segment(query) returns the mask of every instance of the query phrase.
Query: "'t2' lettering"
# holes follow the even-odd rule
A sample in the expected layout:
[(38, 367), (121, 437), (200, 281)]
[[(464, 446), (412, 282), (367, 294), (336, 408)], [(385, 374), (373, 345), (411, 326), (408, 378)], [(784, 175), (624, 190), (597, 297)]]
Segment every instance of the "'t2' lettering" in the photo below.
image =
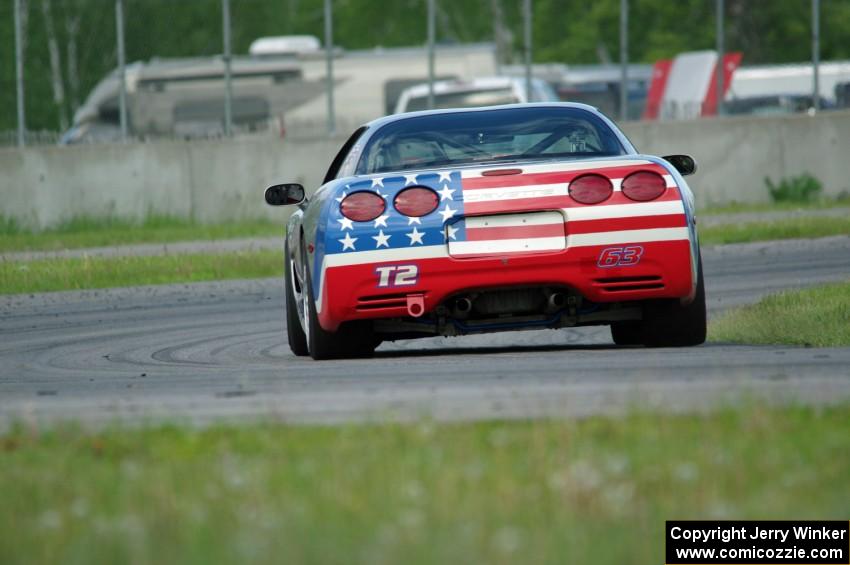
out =
[(418, 265), (392, 265), (378, 267), (374, 270), (378, 276), (377, 287), (387, 287), (410, 286), (417, 284), (418, 278)]

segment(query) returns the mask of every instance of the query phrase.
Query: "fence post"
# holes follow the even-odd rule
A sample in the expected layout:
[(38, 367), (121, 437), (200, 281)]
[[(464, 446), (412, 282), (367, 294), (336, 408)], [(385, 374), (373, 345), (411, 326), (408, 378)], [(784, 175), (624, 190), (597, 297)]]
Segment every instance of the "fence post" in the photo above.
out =
[(523, 18), (524, 20), (524, 47), (526, 94), (526, 98), (529, 103), (532, 99), (532, 9), (531, 0), (524, 0)]
[(115, 9), (118, 68), (120, 85), (119, 96), (119, 111), (120, 119), (121, 139), (126, 142), (128, 135), (127, 102), (126, 75), (126, 62), (124, 30), (123, 0), (116, 0)]
[(19, 147), (25, 147), (25, 133), (26, 129), (24, 101), (23, 36), (21, 12), (21, 0), (14, 0), (15, 51), (16, 79), (17, 113), (17, 143)]
[(820, 0), (812, 0), (811, 8), (812, 10), (812, 56), (813, 78), (812, 92), (813, 100), (813, 107), (815, 111), (820, 110), (819, 81), (819, 63), (820, 41)]
[(433, 109), (435, 104), (434, 95), (435, 67), (435, 13), (436, 9), (435, 4), (435, 0), (427, 0), (427, 43), (428, 65), (428, 108)]
[(716, 49), (717, 53), (716, 80), (716, 114), (719, 116), (724, 114), (724, 100), (725, 54), (724, 9), (724, 0), (716, 0)]
[(620, 63), (621, 67), (620, 86), (620, 102), (619, 107), (620, 120), (624, 121), (628, 119), (628, 31), (629, 9), (628, 0), (621, 0), (620, 5)]
[(225, 85), (225, 118), (224, 131), (226, 136), (232, 136), (232, 76), (231, 61), (232, 57), (231, 40), (230, 0), (222, 0), (223, 36), (224, 63), (225, 65), (224, 73)]
[(335, 117), (334, 90), (333, 65), (333, 21), (332, 0), (324, 0), (324, 22), (326, 61), (326, 78), (327, 100), (327, 128), (329, 136), (333, 136), (336, 130)]

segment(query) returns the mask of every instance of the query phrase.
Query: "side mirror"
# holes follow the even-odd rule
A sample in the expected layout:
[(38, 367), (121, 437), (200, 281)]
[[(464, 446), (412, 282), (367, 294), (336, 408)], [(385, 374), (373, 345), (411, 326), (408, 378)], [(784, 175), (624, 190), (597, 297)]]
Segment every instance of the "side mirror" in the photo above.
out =
[(697, 165), (694, 159), (688, 155), (671, 155), (662, 157), (667, 161), (673, 165), (684, 177), (695, 173), (697, 169)]
[(302, 185), (295, 183), (288, 183), (284, 184), (272, 185), (265, 190), (265, 199), (266, 203), (273, 206), (290, 205), (300, 204), (305, 198), (305, 190)]

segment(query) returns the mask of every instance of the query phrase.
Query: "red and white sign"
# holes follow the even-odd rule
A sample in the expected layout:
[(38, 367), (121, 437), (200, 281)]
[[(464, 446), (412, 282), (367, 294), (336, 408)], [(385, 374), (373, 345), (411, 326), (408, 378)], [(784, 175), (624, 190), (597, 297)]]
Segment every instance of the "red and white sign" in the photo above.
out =
[[(703, 116), (717, 115), (717, 94), (716, 73), (718, 59), (716, 51), (699, 51), (679, 54), (674, 60), (660, 60), (655, 63), (643, 119), (691, 119)], [(743, 55), (739, 51), (724, 54), (723, 64), (724, 80), (724, 97), (729, 88), (735, 71), (739, 66)]]

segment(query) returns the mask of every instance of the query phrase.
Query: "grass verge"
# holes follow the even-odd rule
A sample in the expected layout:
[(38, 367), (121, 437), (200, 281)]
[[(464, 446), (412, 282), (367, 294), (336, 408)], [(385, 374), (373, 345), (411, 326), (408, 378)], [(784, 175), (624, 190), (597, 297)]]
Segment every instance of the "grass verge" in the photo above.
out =
[(595, 418), (582, 421), (310, 427), (263, 424), (208, 428), (110, 429), (90, 434), (64, 427), (43, 434), (21, 428), (0, 437), (0, 560), (3, 564), (184, 563), (326, 563), (380, 565), (386, 563), (663, 563), (665, 519), (846, 519), (850, 470), (850, 407), (824, 409), (751, 407), (703, 415), (635, 414), (621, 419)]
[(713, 205), (698, 209), (698, 215), (728, 214), (757, 212), (795, 211), (800, 210), (816, 210), (845, 207), (850, 208), (850, 195), (837, 198), (827, 198), (805, 202), (784, 201), (764, 203), (749, 204), (736, 202), (732, 202), (724, 205)]
[[(0, 294), (100, 288), (122, 286), (190, 282), (223, 279), (275, 276), (282, 273), (282, 261), (278, 251), (248, 251), (239, 253), (215, 254), (192, 254), (144, 257), (47, 259), (30, 261), (0, 261)], [(281, 235), (279, 225), (261, 222), (239, 224), (201, 225), (165, 218), (154, 218), (135, 228), (116, 222), (103, 223), (80, 221), (55, 232), (4, 234), (0, 239), (0, 250), (71, 248), (79, 247), (148, 242), (166, 242), (190, 239), (222, 239), (241, 236)], [(701, 243), (720, 244), (794, 238), (807, 238), (850, 234), (850, 216), (846, 217), (796, 218), (763, 223), (702, 227), (700, 231)], [(14, 231), (7, 223), (0, 233)]]
[(813, 238), (840, 235), (850, 235), (850, 215), (843, 217), (808, 217), (790, 218), (766, 222), (758, 222), (742, 224), (729, 224), (699, 227), (700, 242), (706, 244), (720, 244), (739, 243), (797, 238)]
[(850, 282), (795, 291), (789, 291), (766, 297), (756, 304), (733, 310), (710, 324), (708, 337), (714, 341), (756, 344), (778, 344), (828, 347), (833, 346), (850, 346)]
[(156, 284), (194, 282), (225, 279), (270, 277), (283, 275), (283, 257), (281, 251), (271, 250), (210, 254), (195, 254), (109, 258), (91, 257), (26, 261), (0, 261), (0, 294), (6, 294), (88, 289)]
[[(197, 240), (218, 240), (249, 237), (271, 237), (283, 235), (283, 225), (265, 220), (254, 220), (214, 224), (202, 224), (188, 220), (170, 217), (152, 216), (139, 223), (122, 220), (98, 220), (87, 218), (78, 218), (56, 228), (40, 232), (33, 232), (23, 229), (11, 220), (0, 217), (0, 253), (19, 251), (44, 251), (148, 243), (168, 243)], [(795, 218), (739, 225), (733, 224), (700, 228), (701, 236), (706, 243), (729, 243), (792, 238), (850, 234), (850, 212), (846, 218)], [(779, 203), (767, 205), (747, 205), (737, 204), (700, 210), (700, 215), (737, 212), (818, 209), (849, 205), (847, 200), (830, 200), (805, 204), (793, 203)]]
[(0, 218), (0, 252), (54, 250), (148, 243), (168, 243), (180, 241), (215, 240), (248, 237), (282, 236), (284, 231), (283, 224), (264, 220), (241, 221), (217, 224), (204, 224), (172, 217), (151, 216), (142, 222), (136, 223), (124, 220), (100, 220), (79, 218), (52, 229), (37, 233), (23, 229), (11, 220)]

